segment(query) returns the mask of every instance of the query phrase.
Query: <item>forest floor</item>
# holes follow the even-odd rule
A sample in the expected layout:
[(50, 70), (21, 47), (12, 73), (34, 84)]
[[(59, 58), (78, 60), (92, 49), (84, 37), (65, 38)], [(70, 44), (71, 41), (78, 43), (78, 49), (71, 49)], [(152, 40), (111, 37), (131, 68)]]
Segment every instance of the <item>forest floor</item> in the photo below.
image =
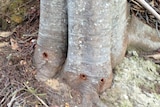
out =
[[(58, 79), (51, 79), (45, 82), (45, 83), (37, 81), (35, 78), (36, 70), (33, 60), (33, 55), (36, 44), (39, 21), (39, 0), (37, 0), (37, 3), (35, 4), (28, 10), (27, 15), (25, 20), (19, 24), (16, 25), (12, 30), (0, 32), (0, 107), (76, 107), (76, 105), (80, 103), (81, 100), (79, 96), (73, 97), (75, 93), (72, 89)], [(126, 55), (122, 63), (117, 66), (114, 70), (114, 78), (112, 87), (102, 94), (99, 98), (109, 107), (160, 107), (160, 58), (160, 54), (159, 50), (148, 53), (139, 53), (134, 50), (128, 50)]]
[(36, 69), (34, 66), (33, 61), (33, 56), (34, 50), (36, 43), (37, 36), (22, 36), (18, 37), (16, 34), (16, 36), (11, 32), (0, 32), (1, 37), (0, 40), (0, 107), (74, 107), (78, 101), (79, 96), (75, 99), (72, 98), (71, 91), (70, 87), (69, 87), (65, 84), (57, 80), (60, 80), (58, 79), (53, 79), (49, 80), (44, 83), (43, 82), (39, 82), (35, 79)]
[[(36, 69), (33, 63), (33, 54), (36, 43), (37, 36), (25, 37), (21, 36), (21, 37), (14, 36), (11, 32), (1, 32), (0, 47), (0, 103), (0, 107), (76, 107), (81, 101), (80, 96), (74, 97), (75, 92), (72, 90), (65, 84), (57, 79), (51, 79), (44, 83), (39, 82), (35, 79)], [(121, 64), (116, 67), (114, 71), (114, 75), (113, 86), (101, 95), (100, 96), (101, 100), (109, 107), (160, 107), (160, 79), (159, 52), (153, 52), (149, 55), (147, 54), (143, 54), (139, 55), (136, 51), (130, 50), (126, 56)]]

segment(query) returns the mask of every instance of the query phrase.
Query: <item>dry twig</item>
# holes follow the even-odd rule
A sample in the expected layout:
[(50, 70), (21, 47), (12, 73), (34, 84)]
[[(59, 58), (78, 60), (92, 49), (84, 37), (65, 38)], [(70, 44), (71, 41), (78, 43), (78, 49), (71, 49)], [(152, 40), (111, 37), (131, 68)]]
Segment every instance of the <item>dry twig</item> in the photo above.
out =
[(25, 87), (27, 88), (29, 92), (35, 96), (45, 107), (49, 107), (40, 97), (36, 95), (28, 85), (24, 83)]
[(160, 20), (160, 16), (148, 3), (144, 0), (135, 0), (138, 2), (142, 5), (149, 11), (159, 20)]

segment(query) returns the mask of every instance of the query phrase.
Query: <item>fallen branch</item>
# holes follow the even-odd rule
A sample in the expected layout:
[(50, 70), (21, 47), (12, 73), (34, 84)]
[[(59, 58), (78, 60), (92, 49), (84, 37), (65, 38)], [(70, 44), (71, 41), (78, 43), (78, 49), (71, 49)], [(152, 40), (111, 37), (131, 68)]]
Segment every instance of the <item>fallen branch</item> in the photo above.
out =
[(7, 105), (7, 107), (12, 107), (13, 104), (16, 99), (16, 97), (17, 93), (21, 90), (16, 90), (13, 94), (11, 100), (10, 101)]
[(144, 0), (135, 0), (138, 2), (145, 8), (149, 11), (160, 21), (160, 16), (148, 3)]

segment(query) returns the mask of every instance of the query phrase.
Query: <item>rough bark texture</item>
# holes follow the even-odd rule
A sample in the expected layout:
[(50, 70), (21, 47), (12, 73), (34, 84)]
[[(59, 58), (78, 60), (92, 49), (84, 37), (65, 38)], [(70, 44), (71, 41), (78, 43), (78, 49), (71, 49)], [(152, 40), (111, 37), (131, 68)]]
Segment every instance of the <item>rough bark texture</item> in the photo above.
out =
[(40, 7), (40, 24), (39, 33), (36, 50), (35, 51), (34, 59), (38, 69), (38, 72), (36, 76), (38, 80), (42, 80), (43, 81), (47, 79), (51, 78), (59, 71), (60, 71), (65, 59), (66, 51), (67, 33), (67, 26), (66, 7), (66, 0), (50, 0), (44, 1), (46, 0), (41, 0)]

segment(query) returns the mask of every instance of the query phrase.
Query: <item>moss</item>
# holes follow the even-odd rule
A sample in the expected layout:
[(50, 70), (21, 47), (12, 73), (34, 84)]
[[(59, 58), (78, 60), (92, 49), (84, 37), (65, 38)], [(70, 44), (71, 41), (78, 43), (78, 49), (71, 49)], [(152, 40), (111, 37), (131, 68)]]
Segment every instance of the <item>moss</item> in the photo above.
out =
[(11, 2), (8, 8), (8, 12), (9, 10), (11, 14), (10, 19), (15, 23), (21, 23), (24, 19), (25, 13), (26, 15), (26, 10), (27, 10), (24, 5), (24, 0), (13, 0), (15, 1)]
[(22, 23), (25, 19), (25, 17), (27, 14), (28, 9), (32, 6), (28, 5), (27, 4), (28, 0), (10, 0), (6, 3), (5, 3), (2, 5), (3, 2), (0, 2), (1, 4), (0, 6), (2, 6), (0, 17), (1, 17), (0, 22), (2, 25), (1, 30), (7, 30), (7, 28), (13, 28), (18, 24)]
[(1, 18), (0, 19), (0, 30), (4, 30), (8, 28), (9, 24), (10, 23), (8, 23), (4, 20)]
[(129, 100), (125, 100), (121, 102), (120, 107), (133, 107), (132, 104)]
[(15, 22), (16, 23), (21, 23), (23, 20), (23, 16), (19, 15), (18, 15), (13, 14), (12, 16), (11, 14), (11, 20)]
[[(133, 105), (137, 107), (141, 106), (145, 107), (149, 105), (149, 107), (159, 107), (160, 105), (160, 93), (159, 89), (160, 85), (160, 79), (159, 72), (156, 71), (160, 69), (160, 66), (149, 60), (146, 60), (140, 57), (139, 56), (136, 52), (135, 50), (130, 50), (129, 53), (131, 53), (131, 56), (127, 58), (124, 58), (123, 62), (116, 67), (115, 70), (114, 84), (111, 90), (115, 90), (116, 89), (120, 90), (121, 93), (112, 93), (113, 97), (105, 100), (111, 101), (106, 103), (115, 102), (119, 102), (118, 106), (113, 106), (116, 107), (132, 107)], [(108, 95), (111, 92), (107, 92)], [(119, 96), (118, 100), (117, 97), (117, 96)], [(113, 95), (113, 94), (117, 94), (115, 95)]]

